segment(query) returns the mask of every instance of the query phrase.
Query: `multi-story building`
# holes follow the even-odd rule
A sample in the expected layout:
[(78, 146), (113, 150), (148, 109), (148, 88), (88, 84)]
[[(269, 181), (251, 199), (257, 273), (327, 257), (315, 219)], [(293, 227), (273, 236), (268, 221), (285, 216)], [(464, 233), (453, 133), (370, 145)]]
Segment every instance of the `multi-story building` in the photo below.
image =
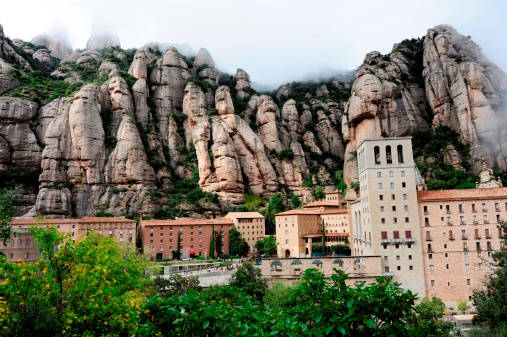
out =
[(175, 220), (141, 220), (139, 228), (139, 236), (142, 240), (142, 244), (145, 252), (149, 252), (158, 259), (162, 259), (173, 258), (173, 251), (178, 251), (178, 237), (180, 237), (180, 257), (185, 258), (192, 255), (205, 257), (215, 255), (210, 249), (212, 232), (222, 232), (222, 253), (229, 253), (229, 232), (233, 225), (233, 221), (223, 218), (209, 219), (179, 218)]
[(258, 240), (262, 239), (265, 235), (265, 217), (258, 212), (230, 212), (224, 217), (230, 220), (234, 223), (234, 227), (239, 231), (248, 244), (250, 249), (250, 252), (255, 253), (256, 251), (255, 245)]
[(27, 219), (21, 218), (12, 220), (12, 227), (15, 228), (26, 228), (25, 229), (38, 223), (45, 225), (51, 224), (56, 226), (58, 230), (64, 233), (70, 233), (74, 240), (76, 241), (82, 238), (92, 231), (105, 236), (114, 238), (117, 242), (130, 245), (135, 245), (137, 236), (136, 225), (136, 221), (120, 217), (84, 217), (86, 218), (72, 219), (45, 219), (41, 220), (35, 219)]
[[(302, 210), (292, 210), (280, 213), (275, 215), (276, 237), (278, 244), (278, 256), (291, 257), (310, 257), (313, 245), (316, 244), (322, 245), (322, 239), (324, 236), (326, 249), (333, 245), (342, 244), (347, 242), (349, 235), (349, 226), (348, 213), (346, 209), (322, 210), (321, 205), (310, 210), (306, 209)], [(323, 236), (322, 230), (326, 231)]]
[(497, 186), (496, 181), (489, 184), (484, 184), (485, 171), (481, 172), (481, 183), (477, 189), (424, 191), (418, 192), (419, 209), (423, 247), (426, 290), (427, 296), (437, 296), (445, 302), (455, 302), (461, 298), (472, 302), (472, 292), (485, 284), (486, 276), (491, 273), (494, 268), (494, 262), (492, 258), (493, 251), (503, 248), (503, 230), (497, 226), (507, 218), (507, 188), (487, 188)]
[(39, 259), (41, 255), (34, 241), (34, 235), (25, 228), (14, 228), (13, 231), (16, 235), (12, 237), (5, 244), (0, 240), (0, 254), (6, 256), (8, 262), (15, 262), (21, 260), (27, 262), (33, 262)]
[(385, 276), (389, 276), (406, 288), (418, 293), (420, 297), (425, 297), (424, 269), (417, 197), (416, 168), (413, 158), (410, 136), (397, 138), (367, 139), (358, 146), (357, 155), (360, 198), (349, 204), (349, 216), (351, 220), (351, 230), (353, 234), (352, 247), (352, 253), (357, 256), (381, 255), (382, 259), (382, 271)]

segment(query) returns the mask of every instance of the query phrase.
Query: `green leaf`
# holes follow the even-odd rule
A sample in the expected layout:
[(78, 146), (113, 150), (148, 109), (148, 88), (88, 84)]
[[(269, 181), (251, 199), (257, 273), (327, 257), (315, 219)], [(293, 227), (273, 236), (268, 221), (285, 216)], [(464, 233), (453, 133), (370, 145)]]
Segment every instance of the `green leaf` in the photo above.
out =
[(208, 328), (209, 324), (209, 321), (205, 321), (203, 324), (203, 329), (204, 329)]
[(367, 319), (369, 320), (366, 320), (365, 324), (371, 328), (375, 329), (377, 326), (375, 322), (371, 319)]

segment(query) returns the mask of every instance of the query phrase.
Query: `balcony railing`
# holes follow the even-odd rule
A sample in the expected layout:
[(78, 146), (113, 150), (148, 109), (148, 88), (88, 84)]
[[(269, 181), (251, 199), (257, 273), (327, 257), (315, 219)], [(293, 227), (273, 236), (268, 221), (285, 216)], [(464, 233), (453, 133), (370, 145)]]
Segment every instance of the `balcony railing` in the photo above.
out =
[(452, 222), (450, 221), (448, 221), (447, 224), (448, 226), (452, 226)]
[(392, 277), (394, 276), (394, 272), (384, 272), (381, 274), (385, 277)]
[(450, 237), (449, 235), (449, 240), (455, 240), (455, 238), (452, 234)]
[(493, 250), (491, 245), (488, 245), (486, 248), (487, 251), (492, 251)]
[(484, 220), (484, 224), (489, 224), (489, 220)]
[(432, 241), (433, 240), (431, 236), (427, 236), (426, 239), (426, 241)]
[(475, 238), (476, 240), (481, 239), (481, 235), (480, 234), (476, 234), (478, 235), (475, 235)]
[(447, 214), (451, 214), (451, 213), (450, 209), (447, 209), (446, 212)]
[(467, 247), (465, 247), (464, 246), (463, 251), (468, 252), (469, 251)]
[(482, 250), (481, 246), (477, 246), (476, 249), (478, 251), (482, 251)]
[(492, 238), (491, 235), (487, 234), (485, 237), (485, 239), (491, 239)]
[(469, 237), (465, 234), (466, 235), (462, 235), (461, 238), (463, 240), (467, 240), (468, 238)]

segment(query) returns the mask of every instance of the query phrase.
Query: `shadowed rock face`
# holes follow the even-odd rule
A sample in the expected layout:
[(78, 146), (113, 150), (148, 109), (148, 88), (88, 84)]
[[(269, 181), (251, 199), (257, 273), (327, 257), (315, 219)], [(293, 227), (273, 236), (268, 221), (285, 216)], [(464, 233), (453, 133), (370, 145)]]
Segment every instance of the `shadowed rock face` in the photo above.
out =
[[(49, 217), (92, 216), (99, 211), (122, 215), (152, 214), (168, 203), (167, 193), (178, 179), (198, 177), (198, 183), (202, 190), (217, 194), (223, 206), (244, 204), (246, 192), (268, 196), (278, 192), (293, 194), (305, 201), (312, 201), (312, 187), (305, 187), (307, 182), (322, 186), (331, 185), (333, 177), (343, 161), (345, 182), (351, 183), (358, 175), (354, 153), (363, 139), (383, 136), (406, 136), (435, 126), (446, 125), (460, 133), (462, 142), (470, 144), (473, 168), (482, 167), (482, 159), (497, 169), (506, 169), (507, 150), (505, 74), (485, 58), (477, 45), (448, 26), (438, 26), (429, 30), (425, 38), (397, 44), (389, 55), (372, 52), (367, 54), (353, 81), (347, 74), (322, 84), (282, 85), (274, 97), (255, 93), (251, 87), (250, 76), (239, 68), (234, 77), (221, 74), (209, 52), (202, 47), (194, 59), (182, 56), (175, 47), (161, 48), (162, 44), (147, 44), (132, 54), (110, 46), (120, 46), (117, 39), (107, 35), (95, 35), (89, 41), (87, 50), (70, 51), (67, 45), (46, 35), (33, 38), (49, 50), (33, 50), (21, 40), (9, 41), (0, 27), (0, 170), (24, 171), (29, 168), (39, 174), (39, 191), (25, 191), (23, 210)], [(19, 88), (24, 83), (8, 72), (15, 67), (28, 71), (32, 69), (25, 57), (31, 57), (63, 81), (83, 83), (78, 91), (69, 97), (35, 103), (26, 98), (8, 97), (13, 89), (35, 96), (31, 88)], [(445, 148), (445, 162), (463, 170), (463, 158), (453, 146)], [(94, 72), (103, 76), (100, 84), (86, 84), (84, 78)], [(50, 55), (63, 59), (58, 67), (54, 66)]]
[(71, 44), (68, 39), (67, 35), (63, 33), (56, 33), (58, 34), (50, 33), (43, 33), (33, 38), (30, 42), (36, 45), (41, 45), (46, 47), (50, 51), (50, 55), (59, 59), (62, 60), (68, 56), (72, 53), (72, 48)]

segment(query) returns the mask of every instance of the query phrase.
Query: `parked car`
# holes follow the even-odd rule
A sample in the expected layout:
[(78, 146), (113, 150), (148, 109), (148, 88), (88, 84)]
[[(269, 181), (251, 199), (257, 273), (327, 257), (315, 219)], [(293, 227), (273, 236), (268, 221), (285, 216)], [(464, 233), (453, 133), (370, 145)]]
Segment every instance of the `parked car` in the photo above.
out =
[(188, 258), (183, 258), (182, 261), (190, 261), (193, 259), (190, 257), (186, 257)]

